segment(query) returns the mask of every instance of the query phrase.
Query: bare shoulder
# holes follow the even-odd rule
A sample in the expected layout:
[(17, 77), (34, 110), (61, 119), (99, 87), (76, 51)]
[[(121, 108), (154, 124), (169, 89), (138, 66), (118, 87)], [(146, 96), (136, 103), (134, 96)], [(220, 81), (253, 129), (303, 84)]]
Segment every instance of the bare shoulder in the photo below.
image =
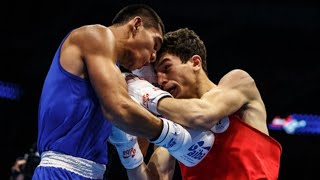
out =
[(217, 85), (217, 87), (213, 88), (201, 98), (203, 99), (205, 98), (217, 96), (217, 94), (224, 94), (228, 92), (226, 96), (231, 97), (231, 93), (232, 94), (238, 98), (236, 99), (240, 99), (241, 96), (242, 98), (242, 102), (247, 103), (248, 100), (247, 95), (248, 94), (254, 89), (255, 89), (255, 84), (253, 78), (245, 71), (241, 69), (233, 69), (227, 73), (222, 77)]
[(251, 77), (248, 72), (245, 71), (241, 69), (234, 69), (230, 71), (226, 74), (224, 76), (222, 79), (226, 79), (230, 78), (238, 80), (245, 78), (251, 78)]
[(98, 50), (102, 47), (104, 47), (105, 46), (100, 46), (108, 43), (110, 46), (114, 40), (114, 38), (113, 34), (108, 27), (99, 24), (95, 24), (93, 25), (85, 25), (78, 28), (72, 31), (70, 35), (70, 43), (72, 43), (76, 44), (80, 46), (84, 49), (94, 49)]
[(249, 73), (241, 69), (235, 69), (230, 71), (221, 78), (219, 82), (219, 86), (230, 86), (232, 87), (241, 85), (253, 85), (255, 84), (254, 80)]
[(75, 29), (72, 31), (72, 35), (93, 35), (98, 34), (102, 32), (107, 30), (108, 28), (105, 26), (98, 24), (94, 24), (90, 25), (85, 25)]
[(73, 30), (69, 35), (63, 45), (60, 58), (61, 65), (68, 71), (73, 74), (83, 77), (87, 76), (85, 73), (85, 69), (84, 67), (86, 63), (91, 62), (96, 62), (90, 59), (100, 59), (98, 57), (104, 57), (102, 59), (114, 59), (116, 53), (114, 52), (115, 43), (112, 43), (114, 38), (112, 32), (108, 29), (110, 28), (97, 24), (93, 25), (86, 25)]

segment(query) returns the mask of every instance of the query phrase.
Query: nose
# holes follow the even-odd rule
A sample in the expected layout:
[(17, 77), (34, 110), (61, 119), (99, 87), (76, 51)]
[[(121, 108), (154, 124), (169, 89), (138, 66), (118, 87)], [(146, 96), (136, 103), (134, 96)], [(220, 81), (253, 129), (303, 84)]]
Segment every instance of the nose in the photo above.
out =
[(165, 73), (157, 72), (157, 76), (158, 84), (163, 87), (166, 83), (167, 81), (167, 79)]
[(151, 63), (152, 61), (152, 63), (156, 61), (156, 52), (154, 52), (151, 54), (150, 61)]

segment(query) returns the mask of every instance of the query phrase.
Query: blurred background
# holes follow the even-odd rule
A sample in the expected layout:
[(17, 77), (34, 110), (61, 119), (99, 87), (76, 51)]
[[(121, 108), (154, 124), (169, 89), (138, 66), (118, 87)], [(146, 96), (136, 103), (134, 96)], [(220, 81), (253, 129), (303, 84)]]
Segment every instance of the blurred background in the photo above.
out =
[[(264, 100), (268, 114), (268, 124), (272, 123), (275, 117), (286, 120), (293, 114), (306, 114), (305, 118), (313, 117), (313, 122), (319, 122), (320, 109), (318, 104), (320, 99), (320, 53), (319, 49), (320, 15), (320, 1), (313, 0), (273, 1), (269, 0), (255, 1), (209, 1), (205, 0), (189, 1), (179, 0), (145, 1), (93, 0), (89, 1), (79, 0), (68, 1), (45, 1), (34, 3), (27, 1), (4, 1), (1, 6), (1, 44), (0, 87), (1, 152), (0, 159), (1, 179), (9, 179), (11, 172), (11, 167), (18, 157), (23, 157), (30, 152), (37, 137), (37, 109), (43, 82), (55, 51), (66, 34), (74, 28), (88, 24), (98, 24), (109, 25), (114, 15), (125, 5), (138, 2), (147, 4), (153, 7), (162, 18), (168, 31), (183, 27), (187, 27), (197, 32), (207, 46), (208, 58), (208, 69), (210, 79), (216, 82), (226, 73), (235, 68), (242, 68), (251, 74), (255, 80)], [(320, 179), (320, 134), (317, 130), (318, 125), (314, 125), (312, 130), (295, 133), (291, 131), (285, 131), (283, 127), (270, 128), (270, 135), (281, 143), (283, 149), (279, 179)], [(113, 170), (109, 180), (119, 176), (120, 170)], [(112, 163), (113, 168), (121, 167), (116, 159)]]

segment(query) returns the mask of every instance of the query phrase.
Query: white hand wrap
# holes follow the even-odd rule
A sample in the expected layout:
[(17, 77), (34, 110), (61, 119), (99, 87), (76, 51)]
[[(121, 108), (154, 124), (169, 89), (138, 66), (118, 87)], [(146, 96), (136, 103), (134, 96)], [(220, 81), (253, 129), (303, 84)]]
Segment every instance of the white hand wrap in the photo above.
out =
[(109, 137), (108, 141), (116, 147), (119, 157), (123, 166), (127, 169), (133, 169), (137, 167), (141, 164), (143, 163), (143, 156), (138, 144), (137, 139), (137, 137), (126, 133), (114, 126), (113, 125), (112, 130), (112, 131)]
[(208, 153), (212, 147), (214, 143), (214, 134), (210, 131), (198, 131), (184, 128), (180, 125), (168, 120), (164, 118), (160, 118), (163, 120), (163, 128), (160, 136), (156, 140), (151, 142), (168, 149), (169, 153), (179, 161), (188, 167), (192, 167), (198, 164)]
[(157, 115), (160, 115), (157, 110), (157, 105), (159, 100), (164, 97), (171, 97), (173, 96), (169, 93), (160, 89), (160, 88), (156, 87), (147, 81), (143, 79), (138, 77), (135, 75), (131, 73), (125, 73), (126, 80), (128, 85), (128, 91), (129, 95), (135, 98), (139, 103), (141, 105), (148, 110), (153, 113)]

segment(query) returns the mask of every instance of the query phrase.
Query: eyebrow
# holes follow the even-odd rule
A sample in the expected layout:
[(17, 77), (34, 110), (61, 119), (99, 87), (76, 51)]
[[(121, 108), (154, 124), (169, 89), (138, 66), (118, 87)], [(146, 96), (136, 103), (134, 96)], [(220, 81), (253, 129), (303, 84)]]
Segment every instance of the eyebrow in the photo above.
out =
[(158, 67), (162, 65), (164, 63), (170, 60), (168, 58), (164, 58), (164, 59), (157, 61), (159, 62), (155, 65)]
[(158, 35), (155, 39), (159, 47), (158, 51), (161, 47), (163, 42), (163, 38), (159, 37)]
[(164, 40), (163, 37), (159, 37), (160, 43), (162, 44)]

